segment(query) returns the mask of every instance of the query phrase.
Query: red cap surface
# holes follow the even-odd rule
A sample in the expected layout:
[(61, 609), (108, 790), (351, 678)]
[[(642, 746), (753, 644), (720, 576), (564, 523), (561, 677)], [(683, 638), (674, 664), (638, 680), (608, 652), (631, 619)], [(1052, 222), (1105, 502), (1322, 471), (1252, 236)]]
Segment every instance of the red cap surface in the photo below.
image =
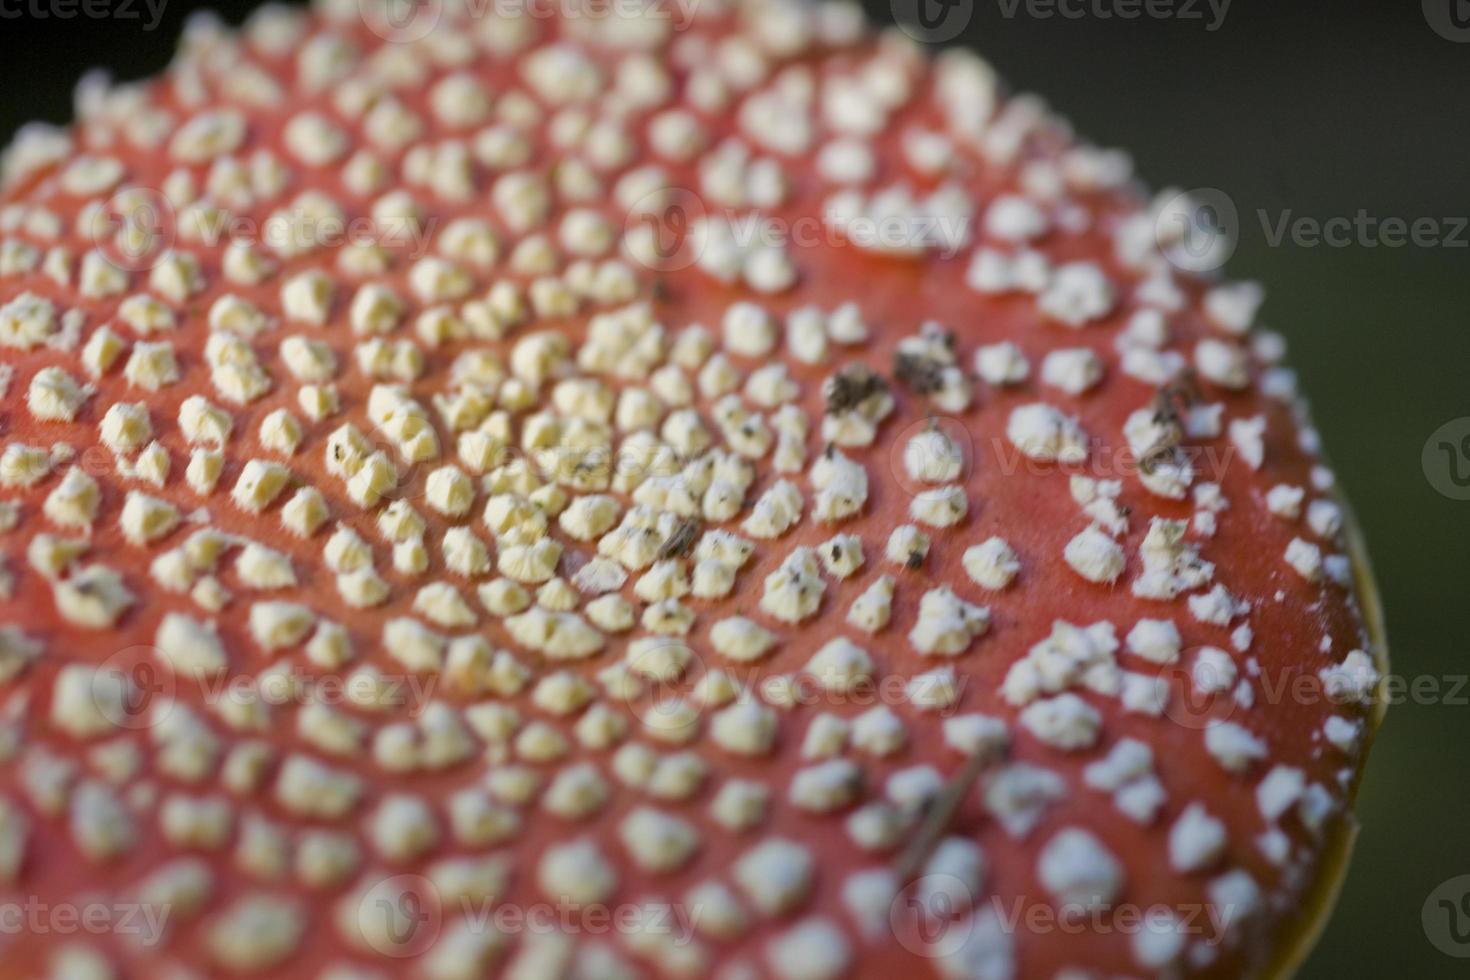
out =
[(1142, 196), (1123, 154), (1080, 145), (1036, 98), (1006, 95), (982, 60), (957, 50), (931, 60), (900, 33), (872, 34), (852, 7), (764, 3), (454, 10), (428, 3), (402, 21), (344, 0), (305, 14), (267, 7), (237, 34), (200, 21), (167, 74), (148, 84), (83, 86), (75, 128), (27, 131), (7, 153), (0, 221), (0, 355), (7, 377), (0, 466), (6, 572), (0, 607), (0, 896), (13, 924), (0, 975), (82, 978), (266, 975), (280, 977), (944, 977), (1234, 976), (1265, 968), (1308, 929), (1314, 897), (1338, 872), (1383, 657), (1362, 613), (1345, 516), (1275, 334), (1258, 326), (1259, 288), (1214, 278), (1221, 242), (1198, 222), (1201, 201)]

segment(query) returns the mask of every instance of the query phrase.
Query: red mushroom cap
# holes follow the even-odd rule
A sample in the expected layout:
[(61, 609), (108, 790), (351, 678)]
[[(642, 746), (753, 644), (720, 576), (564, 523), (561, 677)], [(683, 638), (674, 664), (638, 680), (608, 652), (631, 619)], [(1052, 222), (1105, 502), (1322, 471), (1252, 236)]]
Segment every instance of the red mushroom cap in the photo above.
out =
[(1308, 943), (1343, 867), (1384, 653), (1370, 579), (1276, 335), (1258, 326), (1259, 287), (1219, 280), (1198, 200), (1141, 197), (1125, 155), (1079, 144), (1037, 99), (1004, 93), (983, 60), (958, 50), (930, 60), (902, 33), (872, 34), (853, 7), (763, 2), (496, 8), (416, 6), (406, 20), (349, 0), (304, 13), (268, 5), (237, 34), (199, 20), (166, 75), (145, 84), (83, 86), (73, 129), (28, 129), (6, 153), (0, 212), (0, 355), (6, 379), (0, 466), (0, 902), (27, 915), (0, 968), (14, 977), (720, 977), (724, 978), (1230, 976), (1286, 966)]

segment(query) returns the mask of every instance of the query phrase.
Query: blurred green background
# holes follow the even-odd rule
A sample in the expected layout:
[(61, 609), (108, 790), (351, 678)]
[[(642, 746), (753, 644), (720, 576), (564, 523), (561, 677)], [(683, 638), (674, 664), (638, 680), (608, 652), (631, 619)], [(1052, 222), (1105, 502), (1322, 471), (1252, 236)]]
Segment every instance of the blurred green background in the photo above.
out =
[[(1427, 940), (1420, 913), (1437, 884), (1470, 871), (1470, 687), (1458, 689), (1470, 666), (1470, 609), (1470, 505), (1437, 492), (1420, 459), (1427, 439), (1443, 424), (1470, 414), (1470, 230), (1460, 229), (1457, 244), (1388, 246), (1372, 238), (1342, 247), (1272, 242), (1260, 220), (1356, 218), (1435, 219), (1438, 234), (1448, 237), (1470, 212), (1470, 33), (1459, 43), (1433, 30), (1462, 0), (1296, 4), (1234, 0), (1219, 20), (1203, 0), (1177, 0), (1202, 16), (1125, 19), (1101, 16), (1120, 0), (1064, 0), (1081, 17), (1036, 16), (1050, 7), (1026, 0), (924, 0), (955, 43), (976, 46), (1017, 89), (1041, 93), (1092, 140), (1132, 150), (1140, 173), (1154, 187), (1220, 188), (1234, 200), (1240, 216), (1240, 239), (1230, 272), (1268, 285), (1265, 320), (1286, 335), (1324, 438), (1365, 529), (1383, 590), (1397, 675), (1435, 678), (1441, 694), (1391, 709), (1359, 797), (1363, 834), (1341, 904), (1303, 977), (1465, 975), (1468, 961), (1451, 958)], [(166, 0), (154, 30), (149, 8), (133, 0), (136, 19), (16, 18), (19, 3), (0, 6), (0, 139), (29, 118), (68, 119), (72, 84), (84, 69), (105, 64), (126, 79), (160, 70), (193, 3)], [(917, 0), (867, 1), (878, 20), (911, 13)], [(211, 6), (236, 22), (252, 4), (232, 0)], [(1450, 461), (1440, 456), (1439, 485)]]

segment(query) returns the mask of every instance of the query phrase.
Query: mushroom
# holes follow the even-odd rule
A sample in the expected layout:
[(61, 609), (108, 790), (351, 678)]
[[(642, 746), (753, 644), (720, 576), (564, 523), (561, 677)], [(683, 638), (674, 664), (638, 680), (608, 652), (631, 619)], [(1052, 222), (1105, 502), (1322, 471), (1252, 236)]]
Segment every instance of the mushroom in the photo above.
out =
[(845, 8), (750, 1), (698, 10), (677, 32), (667, 10), (477, 19), (456, 7), (407, 25), (357, 5), (265, 6), (239, 32), (203, 25), (158, 81), (92, 93), (76, 127), (26, 130), (5, 155), (0, 330), (6, 399), (0, 514), (0, 883), (55, 911), (84, 900), (108, 927), (80, 935), (41, 925), (11, 937), (7, 967), (24, 976), (569, 977), (769, 975), (786, 980), (871, 976), (1243, 975), (1301, 957), (1346, 865), (1354, 790), (1377, 722), (1385, 649), (1371, 581), (1352, 522), (1258, 312), (1260, 290), (1174, 268), (1123, 154), (1078, 143), (1037, 101), (1003, 95), (986, 63), (960, 50), (933, 59), (862, 27)]

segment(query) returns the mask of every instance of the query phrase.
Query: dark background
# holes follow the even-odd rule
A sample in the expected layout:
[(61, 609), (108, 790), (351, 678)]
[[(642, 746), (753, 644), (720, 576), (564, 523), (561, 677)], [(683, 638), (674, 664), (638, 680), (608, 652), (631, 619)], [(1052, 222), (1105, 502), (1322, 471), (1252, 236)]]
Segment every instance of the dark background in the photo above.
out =
[[(1272, 244), (1259, 219), (1354, 217), (1436, 219), (1447, 235), (1470, 210), (1470, 43), (1454, 43), (1435, 32), (1415, 0), (1342, 3), (1234, 0), (1217, 30), (1207, 31), (1205, 20), (1036, 17), (1004, 0), (952, 0), (965, 28), (953, 42), (975, 45), (1017, 89), (1041, 93), (1093, 141), (1131, 149), (1143, 178), (1155, 187), (1219, 187), (1237, 204), (1242, 225), (1231, 274), (1267, 284), (1266, 321), (1287, 336), (1323, 436), (1362, 521), (1382, 584), (1397, 675), (1435, 679), (1439, 692), (1391, 709), (1362, 788), (1359, 813), (1364, 828), (1341, 904), (1303, 977), (1465, 975), (1467, 963), (1447, 956), (1427, 939), (1420, 913), (1435, 886), (1470, 869), (1470, 690), (1456, 687), (1470, 670), (1466, 551), (1470, 546), (1470, 505), (1437, 492), (1420, 459), (1425, 442), (1442, 424), (1470, 415), (1470, 230), (1459, 233), (1459, 247)], [(141, 19), (17, 18), (25, 0), (0, 0), (0, 142), (27, 119), (67, 120), (73, 83), (88, 68), (105, 65), (123, 79), (162, 69), (192, 2), (169, 0), (155, 31), (140, 0), (131, 0)], [(253, 5), (226, 0), (211, 5), (234, 22)], [(895, 16), (888, 0), (867, 1), (876, 18)]]

